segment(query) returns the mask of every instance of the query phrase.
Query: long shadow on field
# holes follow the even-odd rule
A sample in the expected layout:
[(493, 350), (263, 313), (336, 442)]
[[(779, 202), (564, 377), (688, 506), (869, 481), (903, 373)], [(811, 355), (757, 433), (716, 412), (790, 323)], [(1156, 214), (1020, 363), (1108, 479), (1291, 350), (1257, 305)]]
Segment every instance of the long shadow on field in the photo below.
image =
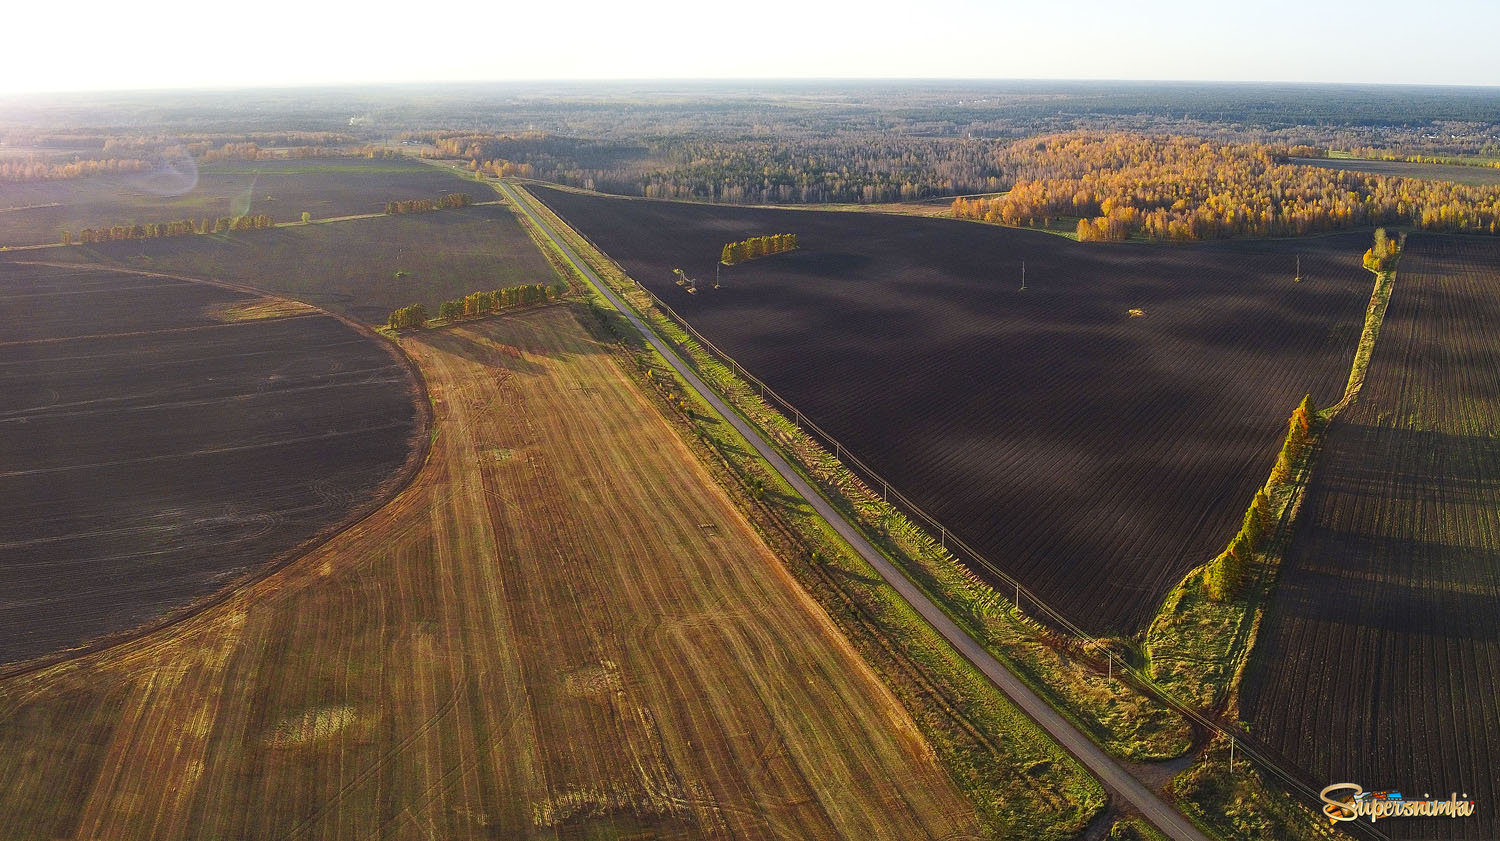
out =
[[(1023, 580), (1053, 606), (1095, 632), (1133, 632), (1183, 573), (1224, 547), (1271, 466), (1289, 415), (1305, 392), (1323, 406), (1341, 395), (1372, 281), (1357, 262), (1369, 233), (1307, 241), (1154, 246), (1072, 243), (1047, 234), (935, 219), (611, 199), (538, 188), (535, 192), (710, 339), (997, 566)], [(800, 250), (724, 270), (722, 287), (689, 294), (672, 282), (671, 268), (710, 278), (724, 242), (777, 230), (798, 233)], [(1302, 255), (1304, 282), (1293, 283), (1298, 255)], [(1028, 289), (1019, 289), (1023, 260)]]
[[(1327, 781), (1350, 780), (1406, 792), (1468, 793), (1487, 805), (1500, 796), (1491, 759), (1500, 740), (1500, 724), (1491, 690), (1500, 674), (1500, 560), (1494, 548), (1500, 530), (1500, 439), (1366, 425), (1337, 427), (1322, 459), (1303, 515), (1244, 683), (1242, 710), (1275, 747)], [(1481, 816), (1463, 821), (1404, 821), (1392, 825), (1393, 838), (1493, 838), (1498, 824), (1481, 806)]]
[[(518, 345), (485, 336), (487, 328), (494, 329), (498, 326), (489, 321), (479, 321), (442, 328), (422, 334), (422, 340), (436, 347), (466, 360), (520, 374), (533, 375), (544, 373), (544, 369), (529, 360), (526, 356), (536, 356), (565, 361), (576, 353), (551, 347)], [(591, 344), (582, 345), (583, 354), (596, 354), (605, 352)]]

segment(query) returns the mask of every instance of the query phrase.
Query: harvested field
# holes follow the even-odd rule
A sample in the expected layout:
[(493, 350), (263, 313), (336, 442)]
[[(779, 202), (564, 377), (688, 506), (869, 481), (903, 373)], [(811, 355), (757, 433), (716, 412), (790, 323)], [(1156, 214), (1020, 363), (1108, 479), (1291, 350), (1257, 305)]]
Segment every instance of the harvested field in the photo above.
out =
[(0, 263), (0, 297), (8, 322), (0, 355), (0, 664), (30, 658), (151, 621), (300, 546), (370, 505), (394, 482), (419, 433), (412, 374), (390, 349), (321, 311), (226, 322), (217, 313), (263, 301), (259, 296), (191, 281), (117, 272)]
[(317, 159), (211, 163), (184, 172), (144, 173), (4, 184), (0, 199), (0, 245), (15, 246), (58, 242), (62, 231), (77, 233), (80, 229), (266, 213), (279, 222), (297, 221), (305, 210), (316, 219), (347, 215), (382, 212), (387, 200), (429, 198), (448, 192), (469, 192), (478, 202), (491, 199), (489, 188), (417, 161), (400, 159), (322, 158)]
[(960, 839), (974, 837), (975, 817), (901, 707), (761, 540), (671, 426), (565, 307), (552, 306), (401, 339), (426, 376), (435, 411), (436, 437), (424, 470), (390, 505), (301, 560), (216, 607), (148, 640), (0, 685), (0, 836), (17, 841), (71, 837), (123, 839), (546, 838)]
[(1338, 417), (1327, 439), (1243, 688), (1242, 710), (1260, 736), (1327, 782), (1357, 781), (1368, 789), (1397, 788), (1406, 795), (1466, 793), (1480, 804), (1476, 816), (1459, 820), (1417, 819), (1390, 823), (1389, 833), (1399, 838), (1492, 838), (1499, 835), (1500, 706), (1495, 689), (1500, 676), (1500, 409), (1500, 242), (1413, 233), (1401, 260), (1390, 303), (1359, 401)]
[[(487, 206), (219, 235), (122, 242), (45, 250), (47, 260), (110, 263), (150, 270), (218, 278), (297, 298), (363, 322), (384, 324), (391, 310), (421, 301), (434, 313), (441, 301), (477, 291), (527, 283), (552, 282), (556, 274), (507, 207)], [(476, 200), (492, 188), (472, 183)]]
[(1291, 161), (1297, 164), (1335, 170), (1343, 170), (1427, 180), (1447, 181), (1472, 186), (1500, 185), (1500, 168), (1460, 165), (1350, 159), (1331, 159), (1297, 158)]
[[(1275, 460), (1289, 412), (1306, 391), (1324, 403), (1341, 394), (1370, 292), (1370, 277), (1357, 264), (1369, 234), (1303, 240), (1190, 246), (1080, 246), (1050, 235), (959, 222), (873, 215), (767, 210), (612, 198), (537, 188), (535, 193), (718, 344), (954, 532), (1075, 620), (1096, 631), (1136, 631), (1183, 574), (1222, 549), (1238, 528), (1246, 505)], [(690, 294), (673, 283), (672, 267), (711, 280), (722, 244), (761, 232), (797, 232), (801, 249), (725, 270), (723, 287)], [(1293, 283), (1295, 253), (1301, 253), (1305, 282)], [(1020, 261), (1026, 261), (1028, 291), (1018, 291)]]

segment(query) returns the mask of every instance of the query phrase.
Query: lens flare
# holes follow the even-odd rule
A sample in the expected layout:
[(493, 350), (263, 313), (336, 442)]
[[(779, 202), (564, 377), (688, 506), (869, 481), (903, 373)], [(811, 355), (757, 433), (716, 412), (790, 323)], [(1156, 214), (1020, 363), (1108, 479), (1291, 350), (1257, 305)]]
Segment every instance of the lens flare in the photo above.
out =
[(142, 192), (164, 197), (181, 196), (193, 190), (198, 185), (198, 168), (192, 156), (180, 146), (173, 146), (163, 151), (157, 159), (153, 168), (148, 172), (131, 177), (130, 186)]
[(257, 174), (253, 176), (245, 189), (230, 200), (230, 217), (238, 217), (248, 215), (252, 207)]

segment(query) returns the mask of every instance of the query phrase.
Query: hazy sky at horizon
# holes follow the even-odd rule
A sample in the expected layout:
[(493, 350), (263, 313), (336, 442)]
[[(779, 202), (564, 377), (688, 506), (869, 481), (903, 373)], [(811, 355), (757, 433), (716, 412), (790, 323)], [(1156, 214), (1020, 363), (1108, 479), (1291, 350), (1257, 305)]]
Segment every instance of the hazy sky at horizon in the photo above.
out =
[(31, 1), (7, 10), (8, 43), (0, 55), (0, 94), (54, 91), (515, 79), (904, 77), (953, 78), (1143, 79), (1500, 85), (1500, 65), (1492, 42), (1500, 27), (1500, 3), (1462, 0), (1422, 8), (1391, 0), (1273, 0), (1229, 9), (1220, 4), (1167, 0), (1143, 6), (1103, 0), (1056, 2), (829, 3), (758, 0), (753, 4), (653, 0), (636, 4), (596, 2), (507, 4), (458, 13), (410, 4), (259, 0), (250, 4), (189, 3), (158, 6), (84, 0), (63, 9)]

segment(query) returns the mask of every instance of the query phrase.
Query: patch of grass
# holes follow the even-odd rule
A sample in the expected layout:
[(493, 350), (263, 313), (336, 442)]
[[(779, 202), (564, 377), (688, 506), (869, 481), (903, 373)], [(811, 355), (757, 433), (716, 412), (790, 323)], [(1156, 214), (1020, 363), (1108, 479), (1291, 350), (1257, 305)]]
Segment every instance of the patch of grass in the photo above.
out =
[(1238, 760), (1232, 774), (1228, 766), (1229, 744), (1221, 738), (1211, 743), (1193, 766), (1175, 778), (1169, 791), (1181, 809), (1199, 828), (1224, 841), (1316, 841), (1348, 837), (1333, 830), (1327, 821), (1310, 808), (1292, 799), (1250, 763)]
[(315, 308), (300, 302), (278, 298), (265, 298), (248, 302), (215, 307), (208, 312), (209, 317), (226, 322), (235, 322), (282, 318), (316, 312)]
[(1167, 837), (1155, 829), (1155, 827), (1140, 818), (1132, 817), (1116, 821), (1110, 828), (1106, 841), (1168, 841)]

